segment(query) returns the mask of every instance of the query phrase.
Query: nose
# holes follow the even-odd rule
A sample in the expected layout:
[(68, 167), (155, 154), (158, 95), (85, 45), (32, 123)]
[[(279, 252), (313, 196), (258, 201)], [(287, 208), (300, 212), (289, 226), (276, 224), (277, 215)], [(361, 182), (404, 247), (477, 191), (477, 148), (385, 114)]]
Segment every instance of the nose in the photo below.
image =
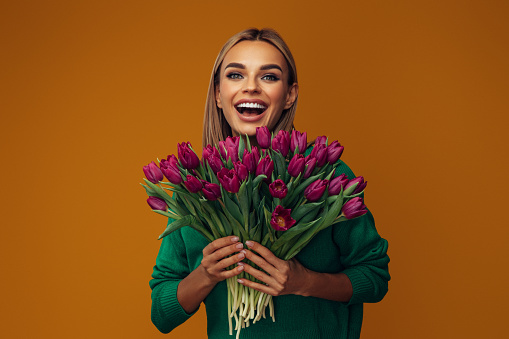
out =
[(260, 92), (260, 88), (257, 80), (256, 77), (250, 77), (245, 80), (243, 91), (245, 93), (258, 93)]

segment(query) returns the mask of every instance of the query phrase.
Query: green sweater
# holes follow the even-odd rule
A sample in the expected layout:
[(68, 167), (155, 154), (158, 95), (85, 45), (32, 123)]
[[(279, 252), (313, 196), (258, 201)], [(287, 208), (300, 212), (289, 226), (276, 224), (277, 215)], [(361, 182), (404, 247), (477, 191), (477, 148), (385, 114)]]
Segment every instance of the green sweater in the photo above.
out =
[[(307, 268), (317, 272), (330, 273), (344, 272), (349, 278), (353, 287), (353, 295), (349, 303), (344, 303), (312, 297), (289, 295), (274, 297), (275, 316), (276, 322), (272, 321), (267, 311), (267, 318), (241, 330), (240, 338), (247, 339), (262, 338), (266, 339), (333, 338), (349, 339), (360, 337), (363, 314), (363, 302), (379, 302), (387, 292), (390, 278), (388, 271), (387, 241), (379, 236), (376, 230), (373, 217), (369, 211), (359, 218), (339, 223), (322, 231), (295, 257)], [(181, 307), (177, 299), (177, 289), (179, 282), (199, 265), (202, 259), (202, 249), (209, 243), (198, 232), (189, 227), (184, 227), (163, 238), (150, 283), (152, 290), (152, 321), (161, 332), (168, 333), (192, 316)], [(204, 301), (206, 308), (208, 338), (213, 339), (235, 338), (235, 330), (232, 337), (229, 334), (227, 312), (227, 289), (225, 281), (217, 284)], [(344, 173), (350, 178), (356, 177), (345, 163), (338, 166), (336, 173)]]

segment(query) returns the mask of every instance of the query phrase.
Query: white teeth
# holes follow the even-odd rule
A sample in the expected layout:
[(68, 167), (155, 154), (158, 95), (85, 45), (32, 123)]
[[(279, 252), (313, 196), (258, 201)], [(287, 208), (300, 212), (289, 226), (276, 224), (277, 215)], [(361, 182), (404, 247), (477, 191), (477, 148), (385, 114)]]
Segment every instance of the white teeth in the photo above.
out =
[(239, 108), (252, 108), (261, 109), (265, 109), (266, 107), (260, 104), (256, 103), (242, 103), (236, 106)]

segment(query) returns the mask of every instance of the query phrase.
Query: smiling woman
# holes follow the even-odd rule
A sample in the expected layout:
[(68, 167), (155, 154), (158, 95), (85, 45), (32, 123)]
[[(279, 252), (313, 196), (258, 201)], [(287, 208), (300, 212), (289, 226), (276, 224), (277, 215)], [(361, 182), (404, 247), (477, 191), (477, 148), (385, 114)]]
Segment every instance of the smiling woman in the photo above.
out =
[[(191, 227), (180, 228), (163, 239), (150, 284), (152, 290), (152, 321), (161, 332), (167, 333), (188, 319), (204, 301), (207, 307), (207, 332), (209, 338), (227, 338), (229, 332), (227, 291), (225, 279), (237, 277), (240, 284), (274, 297), (275, 323), (268, 317), (236, 334), (244, 338), (359, 338), (362, 323), (363, 303), (380, 301), (386, 294), (390, 277), (388, 271), (387, 241), (378, 236), (370, 211), (364, 215), (321, 231), (292, 259), (287, 261), (277, 258), (269, 249), (254, 241), (240, 242), (237, 236), (219, 238), (210, 243)], [(235, 143), (231, 137), (247, 135), (253, 148), (250, 154), (255, 166), (263, 168), (268, 158), (260, 158), (256, 146), (269, 147), (271, 132), (284, 134), (292, 130), (298, 96), (297, 74), (294, 60), (287, 46), (274, 30), (248, 29), (230, 38), (217, 57), (211, 76), (204, 118), (203, 138), (204, 152), (212, 152), (212, 145)], [(281, 232), (293, 226), (288, 210), (276, 209), (276, 214), (271, 221), (272, 227)], [(323, 158), (327, 140), (317, 139), (314, 153), (309, 147), (305, 153), (313, 159), (320, 149)], [(336, 172), (351, 180), (355, 177), (351, 170), (342, 161)], [(276, 179), (268, 188), (274, 195), (285, 194), (283, 185)], [(323, 195), (326, 186), (321, 187), (307, 186)], [(214, 155), (209, 155), (210, 166), (214, 168)], [(256, 136), (257, 127), (261, 134), (259, 145)], [(302, 154), (301, 171), (306, 164)], [(299, 149), (306, 149), (305, 138)], [(229, 180), (224, 173), (219, 180)], [(291, 172), (296, 164), (290, 162)], [(257, 279), (245, 279), (248, 275)], [(306, 196), (311, 202), (311, 193)], [(240, 190), (236, 187), (231, 192)]]

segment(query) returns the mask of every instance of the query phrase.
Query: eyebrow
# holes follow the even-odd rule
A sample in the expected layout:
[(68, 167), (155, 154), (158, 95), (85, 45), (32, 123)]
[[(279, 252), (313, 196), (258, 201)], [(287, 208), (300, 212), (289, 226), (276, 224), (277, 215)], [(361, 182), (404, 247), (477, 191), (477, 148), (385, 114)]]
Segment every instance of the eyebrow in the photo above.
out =
[[(268, 64), (260, 67), (260, 70), (279, 69), (282, 73), (283, 72), (282, 68), (279, 65), (275, 64)], [(244, 69), (246, 68), (245, 65), (244, 65), (240, 63), (229, 63), (225, 68), (225, 70), (230, 67)]]

